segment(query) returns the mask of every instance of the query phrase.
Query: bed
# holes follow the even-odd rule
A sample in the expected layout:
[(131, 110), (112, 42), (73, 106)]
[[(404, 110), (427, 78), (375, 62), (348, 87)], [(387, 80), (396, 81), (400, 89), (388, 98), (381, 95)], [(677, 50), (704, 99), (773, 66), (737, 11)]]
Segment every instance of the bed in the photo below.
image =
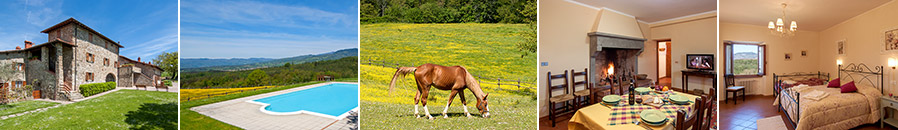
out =
[[(847, 129), (856, 127), (860, 125), (874, 123), (878, 121), (880, 116), (879, 110), (880, 109), (879, 99), (882, 95), (883, 77), (883, 67), (879, 66), (869, 67), (864, 64), (850, 64), (839, 66), (838, 76), (842, 84), (854, 81), (858, 89), (858, 92), (846, 93), (841, 93), (840, 88), (826, 88), (829, 78), (829, 74), (817, 72), (818, 73), (796, 73), (780, 75), (774, 74), (774, 89), (777, 97), (774, 103), (785, 115), (789, 119), (788, 123), (798, 130), (811, 129)], [(804, 83), (812, 84), (810, 85), (800, 85)], [(814, 78), (827, 80), (818, 80), (813, 80)]]

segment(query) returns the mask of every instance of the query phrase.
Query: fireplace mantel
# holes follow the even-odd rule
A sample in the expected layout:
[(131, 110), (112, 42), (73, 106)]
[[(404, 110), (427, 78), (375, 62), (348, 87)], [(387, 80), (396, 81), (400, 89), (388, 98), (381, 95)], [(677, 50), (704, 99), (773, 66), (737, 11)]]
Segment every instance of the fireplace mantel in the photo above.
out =
[(589, 73), (589, 77), (596, 77), (590, 79), (592, 83), (598, 83), (598, 78), (604, 75), (606, 68), (609, 63), (613, 63), (615, 67), (615, 75), (632, 74), (638, 74), (638, 65), (637, 57), (643, 52), (645, 45), (645, 39), (600, 32), (591, 32), (587, 34), (590, 40), (589, 42), (590, 46), (589, 52), (590, 56), (589, 63), (589, 69), (594, 72)]
[(586, 34), (590, 37), (590, 45), (594, 45), (595, 51), (601, 51), (605, 48), (626, 49), (638, 49), (640, 53), (643, 51), (645, 45), (644, 44), (645, 39), (626, 36), (614, 34), (599, 32), (591, 32)]

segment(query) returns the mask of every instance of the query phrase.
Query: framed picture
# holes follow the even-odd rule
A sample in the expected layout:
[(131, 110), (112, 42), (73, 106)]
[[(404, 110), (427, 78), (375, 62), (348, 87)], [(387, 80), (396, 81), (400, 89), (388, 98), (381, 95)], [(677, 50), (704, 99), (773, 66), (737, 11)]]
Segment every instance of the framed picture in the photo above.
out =
[(786, 61), (787, 59), (787, 61), (792, 59), (792, 57), (791, 53), (785, 53), (785, 57), (784, 57)]
[(844, 40), (837, 41), (837, 54), (840, 55), (844, 55), (845, 53), (845, 46), (846, 40), (842, 39)]
[(884, 52), (891, 52), (898, 51), (898, 27), (896, 27), (894, 28), (885, 30), (883, 34)]
[(807, 56), (807, 51), (806, 50), (802, 50), (801, 52), (801, 56)]

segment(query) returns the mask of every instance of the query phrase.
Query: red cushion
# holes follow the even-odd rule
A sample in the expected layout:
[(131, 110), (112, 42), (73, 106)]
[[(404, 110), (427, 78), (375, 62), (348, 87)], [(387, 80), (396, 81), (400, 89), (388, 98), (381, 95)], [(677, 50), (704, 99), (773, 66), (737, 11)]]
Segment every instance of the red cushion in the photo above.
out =
[(831, 88), (840, 87), (841, 83), (840, 85), (840, 79), (838, 78), (833, 80), (832, 80), (828, 83), (827, 87)]
[(852, 82), (846, 83), (847, 84), (841, 86), (840, 89), (841, 87), (841, 93), (843, 93), (856, 92), (857, 90), (857, 89), (853, 81)]

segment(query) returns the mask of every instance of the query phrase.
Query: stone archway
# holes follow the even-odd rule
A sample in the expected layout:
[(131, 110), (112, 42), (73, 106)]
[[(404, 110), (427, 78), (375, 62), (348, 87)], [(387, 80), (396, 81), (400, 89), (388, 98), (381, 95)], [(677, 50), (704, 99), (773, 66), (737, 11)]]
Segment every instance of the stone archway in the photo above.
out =
[(109, 73), (108, 75), (107, 73), (105, 80), (106, 78), (106, 82), (115, 82), (116, 78), (115, 80), (115, 75), (111, 73)]

